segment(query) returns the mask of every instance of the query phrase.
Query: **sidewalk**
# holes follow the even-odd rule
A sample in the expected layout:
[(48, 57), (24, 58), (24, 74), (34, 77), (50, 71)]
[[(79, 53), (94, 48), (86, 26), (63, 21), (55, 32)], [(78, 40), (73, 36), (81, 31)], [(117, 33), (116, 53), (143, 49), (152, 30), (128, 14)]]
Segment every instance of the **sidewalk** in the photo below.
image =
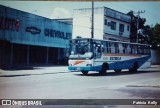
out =
[(68, 67), (66, 66), (33, 66), (33, 68), (29, 69), (25, 70), (27, 69), (21, 70), (4, 70), (0, 69), (0, 77), (7, 77), (22, 76), (37, 75), (46, 74), (52, 74), (63, 73), (67, 73), (68, 71)]

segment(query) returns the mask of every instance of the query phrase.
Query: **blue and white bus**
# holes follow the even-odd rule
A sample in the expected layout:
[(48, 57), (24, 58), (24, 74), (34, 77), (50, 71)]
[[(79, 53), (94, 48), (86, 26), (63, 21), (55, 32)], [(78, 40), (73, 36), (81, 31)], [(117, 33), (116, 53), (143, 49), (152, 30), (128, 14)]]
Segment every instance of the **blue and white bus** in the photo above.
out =
[(130, 72), (136, 72), (138, 68), (145, 68), (150, 67), (151, 63), (150, 62), (151, 58), (150, 53), (150, 46), (145, 44), (132, 43), (128, 42), (113, 41), (107, 40), (102, 40), (87, 38), (79, 38), (75, 39), (72, 39), (70, 42), (70, 47), (71, 53), (69, 57), (69, 64), (68, 69), (71, 71), (80, 71), (85, 75), (87, 75), (89, 71), (97, 71), (102, 75), (106, 74), (106, 71), (109, 70), (113, 70), (116, 72), (121, 72), (122, 69), (129, 69)]

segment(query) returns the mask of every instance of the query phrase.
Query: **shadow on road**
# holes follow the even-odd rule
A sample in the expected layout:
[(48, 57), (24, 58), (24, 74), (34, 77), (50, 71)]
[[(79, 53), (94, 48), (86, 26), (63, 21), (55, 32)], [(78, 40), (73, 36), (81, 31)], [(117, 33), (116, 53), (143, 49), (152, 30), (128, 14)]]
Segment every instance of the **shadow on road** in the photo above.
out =
[(134, 73), (127, 71), (122, 71), (121, 73), (111, 72), (107, 72), (106, 75), (101, 75), (97, 72), (98, 73), (89, 73), (86, 75), (81, 74), (81, 71), (80, 74), (75, 74), (73, 75), (82, 76), (94, 76), (92, 77), (96, 76), (94, 77), (98, 76), (103, 77), (111, 76), (115, 76), (128, 75), (138, 74), (149, 73), (160, 72), (160, 70), (155, 70), (157, 71), (139, 71)]
[(138, 87), (139, 88), (135, 87), (131, 87), (129, 88), (123, 88), (116, 90), (118, 91), (125, 92), (123, 93), (127, 93), (131, 96), (129, 97), (135, 97), (144, 98), (147, 99), (145, 98), (151, 99), (149, 98), (153, 99), (151, 98), (158, 99), (159, 99), (160, 93), (159, 88), (152, 88), (154, 87), (150, 88)]

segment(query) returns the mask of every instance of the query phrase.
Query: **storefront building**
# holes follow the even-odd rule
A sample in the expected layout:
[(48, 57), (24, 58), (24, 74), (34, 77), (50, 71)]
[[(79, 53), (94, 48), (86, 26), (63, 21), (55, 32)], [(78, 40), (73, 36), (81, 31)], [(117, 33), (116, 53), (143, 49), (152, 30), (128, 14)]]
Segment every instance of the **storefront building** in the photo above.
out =
[[(93, 23), (94, 27), (94, 38), (97, 39), (102, 39), (120, 41), (130, 41), (129, 38), (130, 34), (130, 30), (131, 18), (129, 15), (123, 13), (106, 7), (96, 7), (98, 8), (94, 8), (94, 19)], [(74, 10), (73, 21), (73, 30), (72, 35), (73, 33), (73, 38), (76, 38), (76, 36), (80, 36), (86, 38), (90, 38), (91, 36), (91, 32), (92, 14), (92, 9), (90, 8), (82, 9), (76, 9)]]
[(65, 58), (68, 57), (69, 40), (72, 38), (72, 25), (54, 20), (42, 17), (28, 13), (17, 10), (7, 7), (0, 5), (0, 68), (8, 68), (12, 66), (13, 65), (22, 64), (26, 65), (35, 64), (65, 64), (64, 61)]

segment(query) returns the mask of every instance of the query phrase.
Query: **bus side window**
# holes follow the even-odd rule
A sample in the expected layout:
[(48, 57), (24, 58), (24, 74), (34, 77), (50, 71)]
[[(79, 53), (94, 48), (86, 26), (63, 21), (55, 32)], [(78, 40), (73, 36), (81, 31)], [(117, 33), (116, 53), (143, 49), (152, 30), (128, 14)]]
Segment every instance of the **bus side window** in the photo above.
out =
[(141, 54), (145, 54), (144, 53), (145, 46), (143, 44), (141, 47)]
[(123, 53), (123, 48), (122, 43), (119, 43), (118, 47), (119, 45), (119, 53)]
[(131, 45), (129, 45), (130, 49), (130, 52), (128, 53), (132, 54), (133, 46)]
[(126, 46), (126, 53), (129, 54), (130, 47), (127, 43)]
[(150, 46), (147, 47), (148, 51), (149, 56), (151, 52), (150, 51)]
[(106, 43), (107, 42), (103, 41), (101, 47), (102, 47), (101, 50), (102, 48), (102, 52), (103, 54), (107, 53), (107, 50)]
[(148, 46), (144, 46), (144, 54), (148, 54), (146, 55), (150, 54), (150, 47)]
[(101, 52), (102, 54), (101, 49), (101, 44), (97, 42), (94, 42), (94, 57), (96, 58), (100, 58), (101, 56)]
[(104, 45), (103, 47), (104, 51), (103, 53), (105, 54), (108, 53), (108, 46), (107, 42), (104, 42), (103, 46)]
[(119, 53), (119, 50), (118, 43), (114, 43), (115, 49), (115, 53)]
[(126, 44), (123, 44), (123, 53), (126, 53)]
[(115, 48), (114, 43), (111, 43), (111, 53), (115, 53)]
[(137, 45), (133, 45), (133, 54), (137, 54)]
[(149, 54), (147, 53), (148, 51), (148, 50), (147, 46), (144, 46), (144, 54)]
[(96, 49), (97, 47), (97, 52), (100, 53), (101, 53), (101, 45), (99, 44), (98, 43)]
[(140, 54), (141, 53), (141, 49), (139, 45), (137, 46), (138, 48), (137, 49), (137, 53)]
[(111, 53), (111, 43), (109, 41), (108, 43), (107, 46), (108, 44), (107, 51), (109, 53)]

